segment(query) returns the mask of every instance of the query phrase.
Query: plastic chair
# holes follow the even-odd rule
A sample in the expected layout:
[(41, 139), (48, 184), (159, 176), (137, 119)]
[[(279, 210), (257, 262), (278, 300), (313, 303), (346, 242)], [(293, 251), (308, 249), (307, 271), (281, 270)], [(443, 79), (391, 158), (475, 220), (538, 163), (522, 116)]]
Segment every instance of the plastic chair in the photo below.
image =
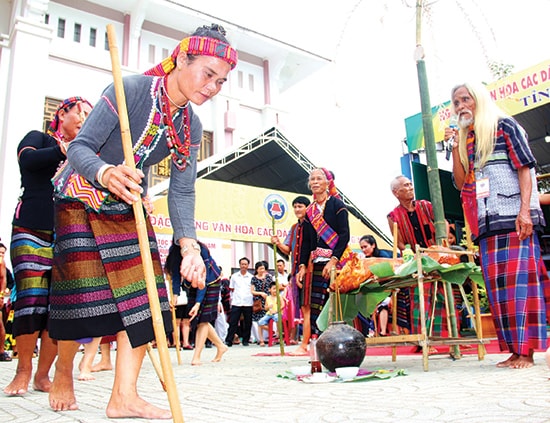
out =
[[(286, 345), (290, 345), (290, 341), (289, 337), (290, 331), (290, 324), (287, 318), (282, 318), (283, 331), (283, 335), (284, 341)], [(268, 333), (269, 331), (268, 346), (271, 347), (274, 343), (275, 339), (274, 334), (274, 321), (270, 320), (268, 324)]]

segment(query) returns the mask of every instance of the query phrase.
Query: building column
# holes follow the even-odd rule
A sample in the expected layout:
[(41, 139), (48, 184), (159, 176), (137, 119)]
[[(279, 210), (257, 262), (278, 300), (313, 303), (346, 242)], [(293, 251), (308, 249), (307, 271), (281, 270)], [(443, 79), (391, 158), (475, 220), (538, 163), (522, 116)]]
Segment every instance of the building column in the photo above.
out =
[(23, 136), (31, 130), (42, 130), (43, 124), (45, 97), (52, 82), (47, 80), (43, 71), (48, 65), (49, 48), (53, 30), (41, 22), (41, 17), (29, 13), (29, 8), (25, 12), (30, 17), (15, 16), (9, 39), (7, 43), (10, 54), (7, 69), (7, 91), (5, 95), (0, 147), (0, 235), (5, 244), (9, 239), (11, 231), (11, 222), (20, 189), (20, 181), (17, 157), (17, 147)]

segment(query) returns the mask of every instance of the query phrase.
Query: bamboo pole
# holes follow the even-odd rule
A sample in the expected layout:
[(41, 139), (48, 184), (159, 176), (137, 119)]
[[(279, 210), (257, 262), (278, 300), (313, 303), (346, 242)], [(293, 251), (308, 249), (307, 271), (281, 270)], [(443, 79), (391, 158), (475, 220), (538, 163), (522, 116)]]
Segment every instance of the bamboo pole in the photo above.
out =
[(171, 308), (172, 320), (174, 331), (173, 333), (174, 337), (174, 343), (175, 343), (178, 366), (182, 364), (182, 362), (180, 348), (180, 338), (179, 336), (180, 332), (180, 328), (177, 324), (175, 305)]
[[(140, 250), (149, 300), (156, 343), (159, 354), (163, 375), (167, 390), (168, 398), (174, 422), (184, 422), (170, 359), (156, 284), (142, 202), (138, 195), (139, 200), (132, 205), (135, 217)], [(126, 165), (135, 170), (135, 163), (132, 148), (132, 143), (127, 109), (121, 71), (115, 30), (113, 24), (107, 24), (107, 30), (113, 77), (121, 131), (122, 145)]]
[(429, 342), (426, 327), (425, 315), (424, 288), (424, 276), (423, 272), (420, 248), (418, 244), (415, 247), (415, 258), (417, 262), (417, 267), (418, 271), (417, 282), (419, 294), (420, 323), (421, 325), (421, 336), (420, 345), (422, 346), (423, 358), (423, 367), (424, 371), (428, 371)]
[[(475, 328), (477, 337), (480, 342), (483, 338), (483, 332), (481, 322), (481, 313), (479, 299), (478, 287), (476, 281), (471, 281), (471, 285), (474, 302), (475, 324)], [(467, 246), (467, 250), (473, 253), (474, 247), (472, 240), (472, 236), (470, 227), (466, 219), (464, 219), (465, 223), (466, 240)], [(483, 359), (486, 353), (485, 346), (478, 342), (478, 359), (481, 360)], [(469, 255), (469, 261), (473, 263), (474, 259), (473, 255)]]
[[(394, 289), (392, 292), (392, 329), (395, 335), (399, 335), (399, 331), (397, 323), (397, 296), (398, 290)], [(393, 224), (393, 256), (394, 264), (397, 257), (398, 241), (398, 226), (396, 221)], [(392, 348), (392, 362), (396, 362), (397, 352), (397, 347), (395, 344)]]
[[(277, 247), (275, 243), (273, 245), (274, 256), (275, 274), (276, 291), (277, 305), (277, 315), (278, 313), (277, 328), (279, 337), (280, 355), (283, 356), (285, 355), (284, 346), (284, 341), (282, 325), (281, 298), (280, 300), (280, 287), (278, 273), (276, 265), (277, 265)], [(272, 230), (274, 236), (275, 234), (275, 219), (272, 215)], [(263, 338), (263, 333), (260, 333), (259, 336)]]
[(166, 385), (163, 378), (161, 366), (157, 358), (154, 354), (152, 346), (150, 342), (148, 343), (147, 344), (147, 352), (152, 363), (154, 369), (158, 377), (164, 391), (166, 392), (167, 390)]

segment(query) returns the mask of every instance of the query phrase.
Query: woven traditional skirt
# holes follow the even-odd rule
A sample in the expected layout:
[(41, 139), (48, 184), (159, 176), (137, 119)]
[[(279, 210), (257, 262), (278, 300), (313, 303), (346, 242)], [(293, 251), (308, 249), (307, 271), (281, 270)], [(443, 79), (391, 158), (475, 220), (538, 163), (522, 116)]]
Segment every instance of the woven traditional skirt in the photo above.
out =
[[(218, 308), (219, 296), (221, 284), (221, 280), (218, 279), (207, 285), (205, 297), (202, 302), (196, 319), (198, 323), (211, 323), (216, 320), (218, 313)], [(189, 288), (189, 305), (191, 306), (196, 303), (197, 288)]]
[(329, 297), (328, 291), (329, 283), (330, 281), (322, 276), (322, 272), (327, 262), (321, 262), (319, 263), (314, 263), (313, 268), (313, 273), (311, 283), (310, 308), (311, 308), (310, 314), (311, 318), (311, 334), (318, 332), (316, 321), (319, 316)]
[[(86, 208), (81, 202), (55, 199), (56, 223), (56, 240), (53, 265), (49, 328), (51, 338), (59, 340), (74, 340), (115, 334), (125, 329), (133, 348), (154, 340), (151, 313), (137, 235), (133, 209), (119, 202), (105, 203), (100, 214)], [(172, 332), (170, 310), (156, 240), (150, 222), (146, 219), (147, 229), (156, 283), (166, 332)]]
[(35, 230), (14, 226), (12, 230), (10, 253), (15, 278), (17, 297), (13, 307), (14, 311), (13, 332), (14, 336), (29, 334), (47, 329), (49, 296), (53, 251), (53, 231)]
[[(449, 334), (447, 323), (445, 305), (445, 298), (443, 282), (437, 282), (437, 289), (435, 282), (424, 283), (424, 298), (425, 310), (426, 330), (428, 335), (437, 336), (448, 336)], [(410, 308), (412, 319), (412, 329), (413, 333), (421, 333), (420, 310), (420, 300), (418, 287), (410, 288)], [(435, 309), (434, 307), (435, 300)]]
[(546, 349), (547, 332), (546, 324), (547, 320), (547, 313), (544, 294), (549, 282), (546, 272), (542, 272), (541, 265), (541, 257), (538, 239), (535, 235), (521, 242), (515, 231), (507, 234), (497, 235), (482, 239), (479, 243), (481, 255), (481, 262), (490, 306), (494, 321), (501, 350), (523, 355), (528, 355), (530, 350), (541, 350)]

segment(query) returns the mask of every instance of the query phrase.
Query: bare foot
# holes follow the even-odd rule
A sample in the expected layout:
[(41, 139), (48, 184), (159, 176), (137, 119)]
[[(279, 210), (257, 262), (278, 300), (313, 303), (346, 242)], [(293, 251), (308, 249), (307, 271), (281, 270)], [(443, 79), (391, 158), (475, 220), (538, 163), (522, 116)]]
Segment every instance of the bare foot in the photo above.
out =
[(305, 349), (301, 346), (300, 345), (297, 349), (292, 352), (289, 352), (288, 355), (293, 356), (299, 356), (308, 355), (309, 353), (307, 349)]
[(49, 393), (49, 397), (50, 407), (55, 411), (60, 411), (77, 410), (78, 407), (74, 393), (72, 374), (66, 375), (60, 372), (56, 371), (51, 389)]
[(108, 371), (113, 369), (112, 364), (105, 364), (100, 362), (93, 366), (92, 365), (91, 372), (93, 372)]
[(49, 393), (51, 389), (52, 383), (49, 378), (48, 376), (43, 377), (39, 377), (37, 373), (34, 378), (33, 384), (33, 388), (35, 391), (39, 391)]
[(22, 395), (27, 393), (32, 373), (31, 369), (26, 370), (17, 370), (14, 378), (10, 384), (4, 389), (4, 393), (9, 396)]
[(130, 398), (122, 398), (118, 397), (118, 399), (111, 398), (107, 407), (106, 412), (107, 417), (112, 418), (132, 418), (159, 419), (171, 419), (172, 417), (170, 410), (165, 410), (157, 407), (149, 403), (137, 396)]
[(217, 353), (215, 357), (212, 361), (213, 362), (220, 362), (222, 358), (223, 354), (225, 354), (228, 350), (229, 348), (224, 344), (223, 344), (219, 347), (217, 347)]
[(81, 371), (78, 377), (78, 380), (81, 381), (88, 381), (95, 380), (95, 377), (90, 373), (83, 371)]
[(192, 366), (198, 366), (202, 365), (202, 362), (199, 360), (192, 360), (191, 363)]
[(508, 367), (515, 369), (520, 369), (529, 368), (533, 366), (534, 365), (534, 361), (532, 356), (521, 355)]
[(496, 367), (501, 368), (509, 367), (513, 365), (513, 364), (519, 357), (519, 355), (515, 353), (512, 353), (512, 354), (509, 358), (504, 361), (497, 363)]

